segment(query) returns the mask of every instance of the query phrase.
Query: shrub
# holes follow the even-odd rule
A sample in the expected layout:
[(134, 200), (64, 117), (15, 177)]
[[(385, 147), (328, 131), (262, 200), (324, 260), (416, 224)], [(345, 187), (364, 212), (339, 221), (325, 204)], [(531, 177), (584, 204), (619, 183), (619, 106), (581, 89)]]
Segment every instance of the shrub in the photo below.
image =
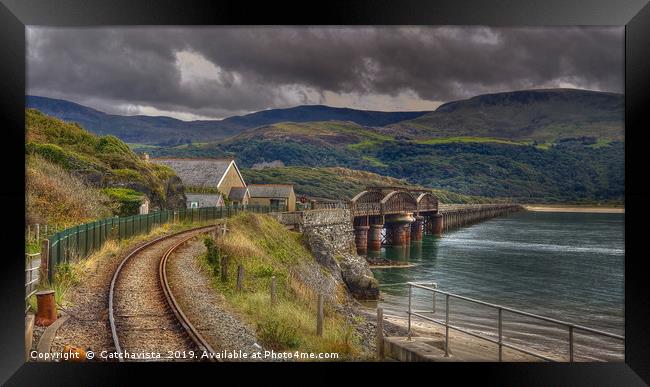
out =
[(105, 188), (101, 191), (118, 204), (117, 212), (119, 216), (129, 216), (138, 214), (140, 205), (142, 204), (143, 198), (143, 194), (128, 188)]
[(297, 324), (293, 324), (283, 319), (275, 319), (271, 317), (267, 317), (257, 325), (257, 333), (261, 341), (274, 350), (294, 349), (301, 345), (302, 342), (297, 332), (298, 328)]

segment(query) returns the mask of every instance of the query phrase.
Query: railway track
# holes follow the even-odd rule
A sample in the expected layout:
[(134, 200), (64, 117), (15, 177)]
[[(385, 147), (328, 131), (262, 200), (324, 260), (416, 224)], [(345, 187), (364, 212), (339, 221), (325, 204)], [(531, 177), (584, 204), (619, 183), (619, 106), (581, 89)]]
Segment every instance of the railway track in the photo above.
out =
[[(109, 290), (109, 321), (118, 361), (200, 361), (204, 351), (211, 353), (216, 352), (191, 323), (174, 297), (167, 280), (167, 262), (170, 255), (180, 246), (197, 235), (217, 226), (208, 226), (181, 232), (155, 239), (139, 247), (126, 256), (114, 273)], [(211, 356), (204, 359), (215, 361)]]

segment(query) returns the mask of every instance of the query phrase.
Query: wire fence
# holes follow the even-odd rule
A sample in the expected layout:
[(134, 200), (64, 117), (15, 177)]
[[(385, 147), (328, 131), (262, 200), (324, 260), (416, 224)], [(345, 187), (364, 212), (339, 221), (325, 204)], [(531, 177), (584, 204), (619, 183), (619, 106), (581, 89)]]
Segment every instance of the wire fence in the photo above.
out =
[(109, 240), (118, 240), (127, 239), (134, 236), (148, 233), (157, 227), (167, 223), (198, 223), (213, 220), (228, 218), (242, 212), (262, 213), (279, 212), (287, 211), (286, 206), (240, 205), (227, 205), (229, 206), (194, 208), (185, 208), (174, 210), (163, 210), (146, 214), (123, 217), (112, 217), (71, 227), (55, 233), (49, 237), (48, 264), (48, 277), (50, 282), (58, 264), (83, 259), (98, 250)]

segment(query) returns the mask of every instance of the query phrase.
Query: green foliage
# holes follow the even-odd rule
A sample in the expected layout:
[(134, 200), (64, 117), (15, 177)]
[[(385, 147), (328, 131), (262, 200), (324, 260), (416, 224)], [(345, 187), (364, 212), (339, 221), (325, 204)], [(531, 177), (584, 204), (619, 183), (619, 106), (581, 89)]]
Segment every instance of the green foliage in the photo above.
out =
[(522, 201), (583, 201), (622, 200), (624, 192), (623, 164), (624, 160), (623, 143), (616, 142), (595, 149), (578, 141), (560, 142), (546, 150), (539, 149), (531, 144), (526, 146), (485, 143), (416, 144), (403, 142), (379, 152), (378, 157), (391, 166), (386, 174), (399, 174), (408, 176), (424, 185), (435, 186), (466, 194), (493, 197), (509, 197)]
[(55, 292), (55, 300), (58, 305), (65, 305), (67, 293), (69, 289), (79, 284), (81, 276), (77, 265), (76, 265), (67, 262), (58, 264), (55, 269), (54, 279), (52, 287)]
[[(142, 192), (139, 196), (145, 194), (151, 201), (152, 208), (166, 208), (168, 201), (166, 189), (168, 180), (176, 175), (170, 168), (141, 160), (124, 142), (114, 136), (97, 137), (87, 132), (77, 124), (65, 122), (45, 115), (33, 109), (26, 109), (26, 154), (31, 157), (38, 155), (41, 159), (56, 165), (83, 181), (86, 185), (101, 188), (127, 188)], [(123, 215), (137, 212), (134, 195), (129, 195), (124, 192), (107, 190), (120, 206), (116, 214)]]
[(206, 247), (206, 260), (208, 264), (211, 268), (214, 275), (216, 276), (220, 269), (220, 261), (221, 257), (220, 256), (219, 251), (215, 243), (215, 240), (211, 237), (205, 237), (204, 240), (204, 244)]
[[(349, 322), (335, 311), (326, 309), (324, 334), (321, 338), (315, 334), (316, 321), (314, 284), (301, 282), (295, 274), (297, 270), (307, 270), (314, 259), (303, 243), (301, 234), (289, 231), (274, 219), (267, 215), (244, 213), (228, 219), (228, 233), (215, 241), (228, 258), (228, 270), (230, 274), (226, 282), (220, 280), (219, 272), (213, 272), (213, 286), (225, 296), (230, 305), (252, 325), (256, 327), (257, 335), (265, 347), (277, 350), (299, 350), (307, 352), (338, 352), (343, 357), (356, 357), (361, 351), (358, 339), (354, 334)], [(235, 291), (237, 266), (243, 265), (245, 274), (242, 293)], [(276, 278), (277, 301), (276, 305), (271, 305), (269, 292), (272, 275)], [(211, 238), (205, 238), (204, 243), (209, 250), (213, 242)], [(203, 261), (205, 266), (210, 266), (207, 253)]]
[(119, 216), (124, 216), (137, 215), (139, 211), (139, 208), (143, 200), (143, 195), (140, 193), (131, 189), (123, 188), (106, 188), (101, 191), (110, 198), (119, 204), (118, 213)]
[(55, 144), (48, 144), (30, 143), (32, 142), (26, 144), (26, 153), (32, 155), (39, 155), (44, 159), (60, 166), (67, 170), (84, 171), (101, 171), (107, 169), (91, 158), (71, 150), (67, 150)]
[[(253, 169), (240, 169), (248, 184), (263, 183), (288, 183), (293, 184), (297, 194), (328, 199), (350, 199), (370, 185), (409, 186), (413, 188), (422, 188), (421, 186), (410, 184), (404, 180), (379, 175), (374, 173), (343, 168), (279, 167), (275, 168)], [(435, 194), (444, 203), (475, 203), (485, 201), (486, 198), (472, 197), (443, 190), (435, 190)]]
[(274, 318), (274, 316), (267, 316), (257, 324), (256, 332), (262, 342), (263, 341), (270, 349), (277, 350), (294, 349), (299, 347), (303, 343), (298, 333), (297, 334), (298, 325), (294, 322), (283, 319)]
[(107, 135), (100, 138), (95, 149), (99, 152), (109, 154), (119, 154), (124, 156), (131, 157), (135, 155), (128, 146), (122, 141), (116, 137), (111, 135)]

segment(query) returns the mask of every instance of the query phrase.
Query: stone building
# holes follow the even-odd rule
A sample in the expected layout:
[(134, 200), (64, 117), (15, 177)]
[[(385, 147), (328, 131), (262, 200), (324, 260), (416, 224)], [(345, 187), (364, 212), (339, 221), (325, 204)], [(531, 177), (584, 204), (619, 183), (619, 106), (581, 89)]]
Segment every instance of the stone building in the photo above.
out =
[(276, 206), (281, 208), (285, 207), (289, 211), (295, 211), (296, 207), (296, 196), (292, 185), (282, 184), (252, 184), (247, 186), (250, 193), (249, 203), (252, 204), (270, 206)]

